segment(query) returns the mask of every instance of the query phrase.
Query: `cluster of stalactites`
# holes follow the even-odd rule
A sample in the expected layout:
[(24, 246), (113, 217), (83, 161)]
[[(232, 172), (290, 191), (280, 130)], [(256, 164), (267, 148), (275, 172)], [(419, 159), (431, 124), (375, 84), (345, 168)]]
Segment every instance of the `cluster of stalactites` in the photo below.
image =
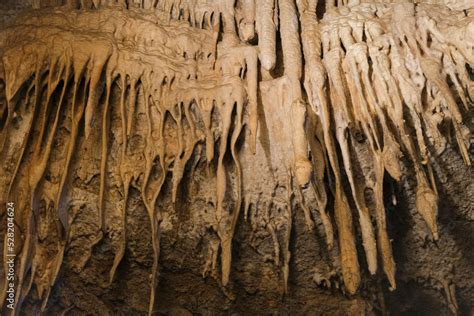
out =
[[(195, 32), (186, 26), (173, 24), (162, 28), (165, 22), (154, 25), (147, 17), (134, 19), (119, 11), (111, 11), (107, 14), (90, 12), (75, 15), (67, 20), (61, 12), (49, 15), (47, 19), (33, 16), (26, 24), (8, 28), (0, 33), (2, 45), (1, 61), (7, 106), (1, 108), (2, 125), (0, 145), (4, 159), (13, 157), (13, 169), (9, 169), (2, 201), (13, 200), (17, 202), (19, 226), (28, 233), (19, 245), (18, 294), (17, 312), (34, 283), (43, 302), (43, 311), (60, 270), (73, 218), (68, 213), (67, 190), (79, 137), (90, 140), (99, 128), (100, 174), (97, 243), (109, 232), (106, 216), (108, 170), (111, 107), (118, 106), (121, 124), (121, 154), (114, 178), (120, 179), (124, 197), (122, 216), (122, 226), (125, 231), (125, 217), (129, 188), (132, 183), (139, 183), (143, 202), (150, 217), (154, 258), (150, 298), (150, 314), (153, 309), (157, 279), (161, 213), (156, 208), (156, 203), (168, 173), (172, 173), (172, 198), (174, 203), (187, 164), (196, 152), (196, 147), (205, 144), (208, 164), (217, 159), (216, 180), (218, 184), (216, 194), (216, 232), (221, 240), (222, 284), (227, 284), (230, 272), (232, 240), (240, 207), (240, 166), (235, 146), (243, 128), (244, 111), (255, 117), (257, 94), (257, 54), (252, 47), (233, 45), (234, 53), (223, 53), (218, 59), (214, 33), (210, 31)], [(37, 201), (44, 201), (54, 209), (61, 224), (52, 236), (56, 236), (56, 254), (45, 258), (36, 220), (40, 205)], [(44, 195), (43, 181), (61, 124), (66, 124), (69, 131), (63, 168), (50, 194)], [(237, 173), (237, 205), (234, 211), (225, 209), (224, 203), (227, 187), (227, 168), (223, 158), (229, 150)], [(129, 142), (140, 130), (145, 143), (143, 153), (138, 157), (130, 154)], [(125, 252), (125, 232), (121, 231), (122, 241), (116, 253), (110, 275), (110, 283)], [(166, 118), (174, 120), (177, 144), (166, 143)], [(26, 127), (19, 144), (11, 134), (17, 132), (13, 122), (19, 114)], [(139, 126), (139, 103), (144, 104), (145, 128)], [(111, 103), (117, 86), (120, 91), (119, 104)], [(214, 154), (215, 140), (220, 138), (218, 153)], [(61, 119), (63, 111), (71, 119), (65, 122)], [(217, 114), (221, 121), (216, 123), (211, 117)]]
[[(89, 12), (75, 13), (75, 21), (59, 15), (28, 20), (14, 31), (7, 30), (10, 40), (0, 37), (0, 44), (6, 48), (3, 60), (8, 108), (0, 144), (7, 153), (9, 125), (24, 89), (33, 95), (33, 106), (40, 108), (30, 122), (31, 126), (39, 120), (40, 132), (34, 139), (33, 159), (23, 161), (24, 147), (9, 186), (24, 184), (29, 188), (29, 202), (33, 200), (47, 164), (67, 88), (73, 90), (72, 125), (66, 160), (68, 170), (76, 141), (79, 122), (84, 122), (85, 138), (101, 125), (100, 229), (105, 231), (104, 210), (109, 101), (114, 83), (121, 85), (120, 107), (123, 139), (120, 172), (126, 204), (130, 184), (140, 178), (143, 201), (150, 217), (153, 240), (154, 258), (150, 312), (154, 302), (159, 250), (160, 215), (155, 206), (168, 171), (172, 172), (173, 201), (187, 163), (198, 143), (205, 143), (207, 160), (217, 159), (215, 225), (221, 248), (222, 285), (228, 284), (231, 264), (232, 240), (241, 204), (240, 191), (247, 186), (240, 179), (241, 168), (235, 146), (245, 123), (249, 126), (252, 152), (256, 147), (257, 116), (258, 64), (265, 79), (277, 65), (277, 46), (281, 40), (284, 71), (284, 93), (291, 132), (288, 154), (288, 172), (299, 186), (295, 191), (306, 213), (309, 206), (303, 202), (315, 200), (326, 231), (328, 247), (333, 247), (333, 221), (325, 211), (329, 190), (334, 195), (334, 220), (337, 229), (339, 254), (345, 287), (348, 293), (356, 293), (361, 279), (351, 207), (352, 201), (356, 209), (369, 273), (375, 274), (380, 264), (395, 289), (395, 265), (387, 229), (383, 191), (385, 172), (398, 181), (401, 177), (401, 157), (405, 156), (417, 177), (416, 206), (436, 240), (439, 234), (436, 221), (438, 196), (430, 160), (446, 146), (451, 131), (465, 163), (470, 164), (468, 131), (462, 122), (462, 113), (470, 109), (474, 96), (471, 68), (474, 64), (472, 45), (473, 18), (465, 11), (454, 11), (445, 6), (424, 6), (406, 2), (394, 4), (360, 4), (356, 1), (326, 1), (326, 13), (320, 22), (316, 21), (317, 0), (234, 0), (213, 2), (202, 0), (140, 1), (138, 6), (153, 12), (142, 11), (142, 18), (115, 11), (118, 16), (102, 14), (81, 20)], [(127, 138), (132, 136), (138, 96), (145, 102), (146, 130), (142, 167), (127, 157)], [(224, 155), (230, 149), (237, 175), (235, 210), (224, 209), (228, 176)], [(164, 120), (168, 114), (176, 121), (178, 147), (171, 154), (163, 136)], [(23, 246), (19, 281), (24, 282), (26, 273), (37, 266), (28, 261), (36, 240), (30, 236)], [(70, 1), (74, 7), (90, 8), (120, 4), (132, 8), (134, 1), (85, 1)], [(46, 131), (46, 112), (53, 94), (60, 90), (56, 118)], [(65, 243), (60, 243), (58, 254), (48, 277), (47, 294), (54, 283), (61, 264)], [(59, 202), (67, 176), (64, 171), (57, 191), (58, 216), (66, 230), (70, 224)], [(214, 154), (215, 140), (211, 117), (216, 108), (220, 115), (218, 156)], [(290, 255), (288, 233), (285, 245), (285, 284), (288, 279)], [(117, 252), (110, 275), (111, 280), (126, 248), (124, 244)], [(198, 109), (204, 128), (201, 134), (197, 130), (193, 108)], [(20, 168), (32, 168), (26, 179), (15, 179)], [(25, 225), (32, 225), (32, 214), (24, 204), (25, 214)], [(87, 28), (104, 30), (101, 36), (87, 36)], [(96, 111), (104, 94), (106, 102), (99, 118)], [(291, 201), (289, 197), (286, 219), (291, 226)], [(351, 199), (343, 186), (344, 177), (348, 179)], [(155, 169), (162, 170), (158, 179), (150, 176)], [(87, 93), (77, 92), (82, 80)], [(64, 30), (64, 25), (75, 25), (69, 30)], [(51, 31), (61, 26), (61, 33)], [(76, 95), (88, 97), (77, 101)]]
[[(305, 87), (311, 107), (318, 115), (324, 133), (323, 140), (335, 179), (335, 214), (338, 231), (343, 274), (346, 287), (352, 294), (358, 288), (360, 276), (353, 231), (346, 221), (350, 214), (340, 178), (343, 171), (350, 184), (351, 194), (358, 213), (363, 243), (369, 271), (373, 274), (377, 271), (377, 252), (382, 260), (382, 266), (393, 288), (395, 288), (395, 266), (386, 224), (383, 194), (384, 171), (397, 181), (401, 178), (401, 159), (403, 155), (409, 160), (417, 179), (416, 208), (430, 229), (435, 240), (439, 235), (436, 221), (438, 196), (430, 160), (443, 150), (452, 129), (460, 152), (466, 164), (470, 164), (468, 149), (470, 136), (462, 121), (462, 111), (469, 111), (473, 101), (473, 83), (467, 66), (473, 63), (472, 45), (465, 36), (473, 27), (474, 21), (462, 11), (452, 11), (445, 7), (401, 3), (392, 5), (374, 5), (346, 6), (328, 11), (317, 28), (302, 14), (302, 36), (305, 55)], [(367, 189), (373, 193), (375, 207), (369, 207), (366, 197)], [(376, 218), (376, 230), (372, 227), (371, 216)]]

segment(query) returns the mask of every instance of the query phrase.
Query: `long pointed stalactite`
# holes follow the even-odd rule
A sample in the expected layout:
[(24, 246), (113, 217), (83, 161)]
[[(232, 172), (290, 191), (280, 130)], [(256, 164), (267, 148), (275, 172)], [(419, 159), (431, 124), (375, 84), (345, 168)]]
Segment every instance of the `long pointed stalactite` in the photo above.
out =
[[(17, 209), (16, 225), (22, 233), (15, 250), (18, 262), (16, 315), (32, 289), (36, 290), (45, 312), (50, 294), (57, 281), (70, 242), (76, 214), (70, 213), (73, 182), (95, 183), (97, 199), (91, 207), (97, 215), (89, 240), (89, 251), (77, 269), (83, 269), (96, 247), (105, 237), (116, 241), (106, 287), (111, 285), (127, 248), (126, 213), (132, 190), (138, 190), (150, 222), (153, 256), (148, 314), (153, 314), (159, 277), (160, 239), (163, 217), (161, 201), (169, 180), (173, 205), (178, 204), (183, 178), (203, 161), (216, 187), (208, 201), (214, 212), (211, 232), (220, 240), (203, 274), (210, 269), (224, 288), (232, 281), (232, 246), (239, 216), (255, 229), (263, 226), (274, 242), (274, 264), (280, 269), (286, 293), (292, 255), (290, 245), (294, 211), (303, 209), (308, 229), (315, 229), (311, 210), (317, 210), (325, 231), (327, 248), (340, 270), (346, 294), (355, 294), (361, 285), (364, 268), (373, 276), (380, 267), (394, 290), (396, 267), (389, 234), (384, 198), (384, 182), (401, 180), (403, 156), (416, 176), (416, 207), (435, 240), (441, 238), (437, 223), (438, 191), (430, 160), (443, 151), (450, 141), (456, 146), (466, 165), (470, 165), (470, 134), (462, 118), (471, 111), (474, 97), (473, 73), (474, 17), (472, 7), (437, 5), (399, 1), (393, 4), (356, 1), (327, 1), (322, 5), (315, 0), (229, 0), (212, 3), (204, 0), (96, 1), (69, 1), (65, 8), (30, 12), (0, 31), (0, 81), (6, 101), (0, 108), (0, 142), (2, 165), (0, 202), (14, 201)], [(268, 182), (261, 182), (253, 172), (252, 157), (265, 156)], [(112, 191), (120, 192), (121, 206), (108, 203)], [(264, 119), (271, 147), (262, 143)], [(5, 302), (7, 284), (2, 280), (1, 305)], [(361, 237), (364, 261), (358, 253), (358, 231)], [(59, 151), (59, 139), (66, 139)]]

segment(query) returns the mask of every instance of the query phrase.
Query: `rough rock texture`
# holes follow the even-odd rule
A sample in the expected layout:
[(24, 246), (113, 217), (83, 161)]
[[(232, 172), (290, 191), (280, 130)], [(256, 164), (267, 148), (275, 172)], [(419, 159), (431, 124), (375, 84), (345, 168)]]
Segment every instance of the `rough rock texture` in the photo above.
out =
[[(3, 264), (0, 298), (2, 314), (201, 314), (468, 314), (474, 310), (474, 187), (471, 165), (474, 87), (474, 7), (470, 1), (371, 1), (261, 0), (65, 1), (35, 0), (3, 3), (0, 7), (0, 204), (15, 204), (15, 243), (11, 248), (5, 224), (0, 226)], [(15, 256), (15, 310), (7, 307), (7, 258)], [(7, 223), (7, 213), (2, 207), (1, 221)]]

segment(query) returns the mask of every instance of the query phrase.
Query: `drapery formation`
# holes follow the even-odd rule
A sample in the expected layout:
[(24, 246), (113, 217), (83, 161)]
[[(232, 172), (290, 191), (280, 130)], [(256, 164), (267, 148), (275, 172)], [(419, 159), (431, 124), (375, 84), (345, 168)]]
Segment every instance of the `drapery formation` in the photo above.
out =
[[(356, 294), (361, 281), (361, 268), (375, 274), (380, 266), (395, 290), (395, 266), (386, 219), (384, 189), (386, 179), (400, 180), (402, 157), (417, 176), (416, 206), (435, 240), (440, 238), (436, 222), (438, 195), (430, 160), (451, 144), (457, 147), (466, 164), (470, 164), (469, 131), (463, 124), (463, 116), (471, 109), (474, 96), (473, 72), (474, 14), (469, 5), (394, 3), (327, 2), (322, 4), (315, 0), (228, 0), (224, 1), (184, 0), (176, 1), (78, 1), (68, 2), (69, 8), (34, 11), (0, 32), (0, 93), (5, 101), (0, 104), (0, 142), (2, 166), (0, 203), (14, 202), (17, 210), (16, 224), (21, 233), (17, 242), (17, 312), (33, 286), (45, 305), (60, 272), (64, 254), (70, 244), (75, 215), (71, 210), (77, 180), (97, 192), (97, 200), (88, 202), (98, 215), (89, 239), (89, 252), (77, 267), (83, 269), (95, 246), (105, 237), (114, 241), (115, 258), (110, 268), (110, 283), (125, 253), (125, 213), (130, 187), (136, 188), (148, 213), (152, 233), (153, 259), (149, 313), (153, 310), (158, 272), (162, 211), (158, 204), (163, 188), (169, 185), (175, 203), (183, 176), (197, 168), (208, 168), (215, 189), (207, 199), (213, 210), (211, 226), (220, 241), (203, 273), (220, 271), (220, 281), (225, 287), (231, 278), (232, 240), (240, 213), (252, 226), (267, 229), (275, 245), (274, 262), (281, 271), (286, 290), (290, 269), (290, 240), (293, 210), (303, 209), (309, 230), (315, 228), (310, 209), (317, 209), (324, 227), (328, 248), (339, 263), (346, 293)], [(361, 265), (357, 251), (355, 225), (359, 226), (367, 268)], [(120, 192), (121, 205), (108, 203), (112, 188)], [(2, 305), (6, 288), (3, 283)]]

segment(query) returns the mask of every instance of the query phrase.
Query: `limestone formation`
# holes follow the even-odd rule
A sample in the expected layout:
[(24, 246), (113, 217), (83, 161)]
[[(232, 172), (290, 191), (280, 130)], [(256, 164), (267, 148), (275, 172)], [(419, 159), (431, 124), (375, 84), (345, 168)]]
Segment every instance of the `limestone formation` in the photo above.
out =
[[(138, 206), (147, 211), (152, 252), (146, 309), (151, 316), (159, 299), (161, 238), (173, 231), (183, 215), (205, 226), (207, 237), (201, 236), (208, 258), (202, 258), (202, 277), (213, 276), (223, 293), (232, 299), (233, 272), (240, 269), (234, 261), (236, 231), (245, 224), (253, 235), (248, 247), (263, 233), (272, 245), (271, 259), (286, 296), (291, 289), (292, 262), (299, 259), (291, 246), (296, 214), (302, 211), (308, 232), (323, 231), (325, 252), (331, 259), (334, 272), (317, 272), (316, 282), (331, 287), (331, 277), (340, 276), (340, 292), (352, 297), (359, 295), (365, 279), (378, 278), (377, 271), (383, 271), (391, 291), (397, 288), (397, 257), (392, 247), (387, 210), (389, 190), (407, 175), (413, 175), (415, 206), (431, 235), (429, 244), (444, 239), (437, 220), (441, 177), (433, 161), (452, 147), (469, 167), (472, 159), (470, 125), (474, 95), (474, 3), (467, 1), (178, 0), (74, 0), (64, 1), (34, 0), (31, 7), (0, 23), (0, 204), (15, 203), (15, 275), (16, 301), (14, 311), (6, 306), (8, 283), (3, 276), (0, 284), (2, 313), (19, 315), (26, 305), (42, 313), (53, 310), (51, 297), (65, 270), (65, 256), (71, 256), (66, 269), (81, 273), (105, 241), (113, 254), (103, 278), (97, 281), (104, 291), (118, 281), (117, 273), (130, 251), (127, 213)], [(459, 312), (452, 284), (441, 279), (451, 312)], [(201, 201), (197, 213), (184, 215), (190, 197)], [(3, 262), (9, 259), (7, 234), (4, 230)], [(474, 194), (470, 185), (465, 193), (470, 202)]]

